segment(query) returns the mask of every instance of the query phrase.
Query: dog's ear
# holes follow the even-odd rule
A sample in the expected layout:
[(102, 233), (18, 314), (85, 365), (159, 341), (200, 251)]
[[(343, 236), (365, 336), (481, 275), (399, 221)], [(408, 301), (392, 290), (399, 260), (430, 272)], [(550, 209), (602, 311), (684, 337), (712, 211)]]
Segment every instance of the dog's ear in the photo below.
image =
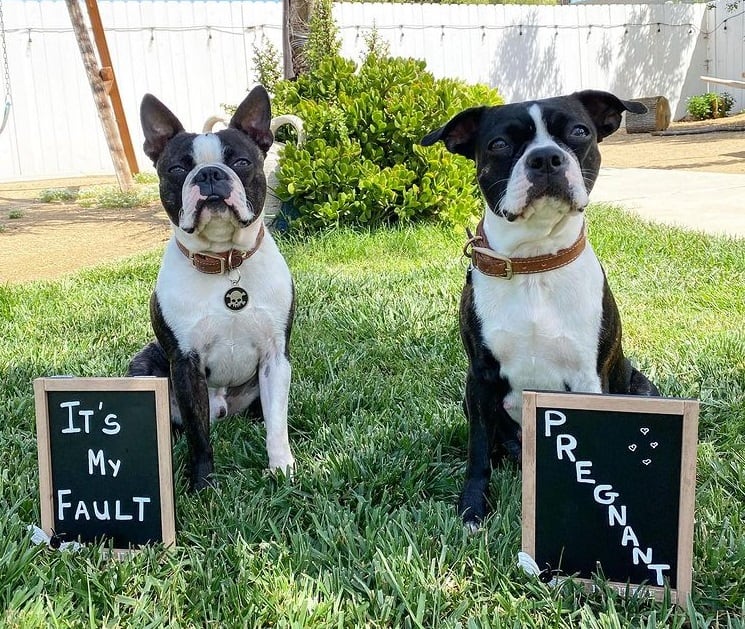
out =
[(448, 151), (466, 156), (473, 160), (475, 156), (475, 141), (482, 114), (486, 107), (482, 106), (463, 110), (442, 127), (426, 135), (421, 141), (422, 146), (431, 146), (439, 140), (443, 141)]
[(269, 96), (265, 88), (260, 85), (256, 85), (239, 106), (230, 121), (229, 127), (237, 129), (245, 133), (253, 140), (265, 154), (272, 144), (274, 139), (270, 129), (271, 117), (271, 108)]
[(573, 94), (582, 104), (591, 117), (596, 127), (599, 141), (615, 132), (620, 126), (623, 111), (629, 111), (633, 113), (642, 114), (648, 111), (645, 105), (636, 101), (625, 101), (608, 92), (593, 90), (585, 90)]
[(141, 102), (140, 113), (141, 123), (145, 138), (143, 146), (144, 152), (155, 164), (169, 140), (179, 133), (185, 130), (178, 119), (164, 104), (151, 94), (146, 94)]

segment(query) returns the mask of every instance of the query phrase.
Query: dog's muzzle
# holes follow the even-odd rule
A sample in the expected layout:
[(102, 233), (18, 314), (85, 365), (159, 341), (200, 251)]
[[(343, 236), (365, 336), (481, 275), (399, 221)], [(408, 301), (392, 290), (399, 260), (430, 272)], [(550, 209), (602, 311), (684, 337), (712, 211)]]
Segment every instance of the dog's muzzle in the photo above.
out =
[(239, 226), (246, 227), (255, 216), (255, 211), (248, 199), (241, 181), (233, 170), (220, 163), (199, 164), (190, 172), (182, 187), (182, 210), (179, 223), (181, 228), (188, 233), (193, 233), (203, 220), (204, 212), (214, 215), (228, 212)]
[(570, 163), (566, 153), (555, 147), (543, 147), (532, 151), (525, 157), (525, 170), (527, 179), (531, 185), (528, 197), (528, 202), (542, 196), (564, 197), (571, 202), (568, 177), (568, 170)]
[(557, 209), (566, 207), (570, 212), (581, 212), (587, 204), (589, 200), (579, 163), (569, 153), (554, 145), (535, 148), (524, 156), (524, 173), (529, 186), (526, 196), (525, 207), (533, 205), (540, 199), (553, 199), (552, 205)]
[(200, 209), (206, 204), (212, 202), (221, 202), (225, 203), (232, 193), (232, 183), (229, 175), (225, 170), (214, 166), (208, 166), (200, 169), (192, 179), (192, 184), (199, 188), (199, 198), (196, 204), (196, 208)]

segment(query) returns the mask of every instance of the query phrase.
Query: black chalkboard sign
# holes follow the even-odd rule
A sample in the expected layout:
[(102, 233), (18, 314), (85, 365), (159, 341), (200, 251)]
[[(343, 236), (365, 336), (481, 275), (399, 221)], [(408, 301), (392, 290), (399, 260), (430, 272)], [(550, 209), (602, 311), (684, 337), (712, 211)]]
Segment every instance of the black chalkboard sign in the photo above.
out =
[(59, 377), (34, 380), (37, 425), (42, 527), (48, 535), (55, 534), (61, 541), (100, 542), (111, 543), (114, 549), (124, 550), (159, 541), (167, 545), (175, 543), (175, 528), (168, 391), (166, 378), (79, 378)]
[(691, 588), (691, 572), (698, 404), (697, 400), (524, 391), (523, 399), (523, 551), (533, 557), (539, 569), (553, 571), (556, 576), (574, 576), (588, 581), (600, 576), (623, 592), (629, 586), (634, 593), (643, 584), (649, 593), (660, 599), (668, 586), (675, 601), (684, 601)]

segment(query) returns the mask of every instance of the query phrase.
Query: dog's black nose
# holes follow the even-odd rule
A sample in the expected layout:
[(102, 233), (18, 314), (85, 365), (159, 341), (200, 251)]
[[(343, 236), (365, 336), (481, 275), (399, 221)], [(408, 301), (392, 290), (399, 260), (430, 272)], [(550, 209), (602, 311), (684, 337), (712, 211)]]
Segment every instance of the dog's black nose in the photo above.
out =
[(210, 200), (220, 200), (228, 198), (231, 192), (230, 181), (228, 174), (220, 168), (207, 166), (198, 171), (192, 182), (199, 187), (200, 194)]
[(543, 147), (532, 150), (526, 157), (526, 165), (531, 171), (552, 174), (562, 169), (566, 163), (566, 156), (561, 150), (555, 147)]

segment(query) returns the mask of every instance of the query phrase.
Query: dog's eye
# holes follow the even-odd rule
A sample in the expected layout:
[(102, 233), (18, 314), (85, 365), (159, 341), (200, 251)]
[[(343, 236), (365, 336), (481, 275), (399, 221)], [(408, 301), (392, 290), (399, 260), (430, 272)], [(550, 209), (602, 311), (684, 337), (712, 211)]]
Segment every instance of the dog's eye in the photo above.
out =
[(245, 168), (249, 166), (251, 162), (247, 159), (243, 158), (240, 158), (236, 160), (232, 163), (233, 168)]
[(178, 175), (183, 173), (187, 170), (181, 165), (177, 164), (177, 165), (172, 166), (168, 169), (168, 173), (171, 174)]
[(491, 141), (488, 146), (488, 151), (495, 152), (502, 151), (508, 148), (509, 144), (502, 138), (498, 138)]
[(582, 138), (590, 136), (590, 131), (586, 126), (582, 125), (577, 125), (571, 130), (570, 135), (573, 137)]

